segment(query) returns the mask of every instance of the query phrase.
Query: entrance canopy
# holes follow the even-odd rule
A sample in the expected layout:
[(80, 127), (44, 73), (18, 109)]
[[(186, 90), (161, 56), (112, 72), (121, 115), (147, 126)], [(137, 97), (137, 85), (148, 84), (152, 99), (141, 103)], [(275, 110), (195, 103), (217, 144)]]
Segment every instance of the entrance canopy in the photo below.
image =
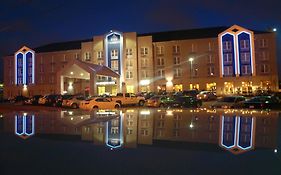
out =
[(70, 62), (62, 69), (62, 70), (58, 72), (59, 76), (63, 75), (65, 77), (83, 79), (90, 79), (90, 75), (91, 73), (95, 73), (97, 75), (107, 76), (117, 78), (121, 77), (120, 76), (120, 75), (109, 68), (105, 66), (101, 65), (94, 64), (88, 63), (83, 62), (79, 60), (74, 60)]

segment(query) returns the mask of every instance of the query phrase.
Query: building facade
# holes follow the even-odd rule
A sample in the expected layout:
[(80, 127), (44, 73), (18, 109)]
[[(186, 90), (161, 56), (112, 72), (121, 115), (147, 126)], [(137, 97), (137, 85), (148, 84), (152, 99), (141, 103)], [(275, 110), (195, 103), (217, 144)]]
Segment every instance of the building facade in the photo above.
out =
[[(94, 36), (92, 39), (51, 44), (33, 49), (23, 47), (13, 55), (4, 58), (4, 97), (7, 98), (22, 94), (29, 96), (38, 94), (61, 93), (80, 93), (92, 95), (105, 93), (114, 94), (123, 90), (130, 92), (169, 91), (167, 92), (195, 89), (216, 91), (217, 95), (232, 94), (249, 94), (265, 90), (278, 91), (278, 81), (276, 49), (276, 37), (274, 32), (258, 31), (249, 30), (239, 26), (235, 25), (229, 27), (220, 27), (164, 32), (141, 34), (133, 32), (124, 33), (116, 31), (111, 31), (103, 36)], [(107, 68), (111, 70), (99, 71)]]

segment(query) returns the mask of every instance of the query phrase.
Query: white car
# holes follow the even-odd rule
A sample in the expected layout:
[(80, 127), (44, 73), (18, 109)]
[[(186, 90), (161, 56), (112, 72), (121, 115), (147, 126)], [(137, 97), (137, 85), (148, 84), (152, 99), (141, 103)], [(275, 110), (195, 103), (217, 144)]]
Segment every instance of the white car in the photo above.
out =
[(76, 96), (78, 97), (73, 96), (75, 97), (71, 97), (67, 99), (65, 99), (63, 100), (62, 105), (64, 107), (70, 107), (75, 109), (79, 107), (81, 101), (82, 103), (82, 101), (86, 99), (83, 97)]
[(114, 101), (112, 101), (106, 98), (105, 98), (98, 97), (94, 98), (86, 100), (80, 102), (79, 108), (88, 110), (95, 109), (110, 109), (119, 108), (120, 106), (120, 104)]

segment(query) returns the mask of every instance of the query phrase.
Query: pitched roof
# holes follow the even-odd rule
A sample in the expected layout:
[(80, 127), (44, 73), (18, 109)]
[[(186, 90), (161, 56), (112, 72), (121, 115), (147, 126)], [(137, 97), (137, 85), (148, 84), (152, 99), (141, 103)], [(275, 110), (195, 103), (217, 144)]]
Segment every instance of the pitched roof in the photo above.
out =
[[(152, 36), (153, 43), (154, 42), (159, 42), (166, 41), (179, 40), (194, 39), (211, 38), (215, 38), (222, 32), (228, 29), (230, 27), (226, 26), (222, 26), (220, 27), (214, 27), (204, 28), (190, 29), (184, 30), (170, 31), (158, 32), (152, 33), (138, 34), (138, 36)], [(265, 33), (269, 33), (271, 32), (262, 31), (258, 31), (252, 30), (255, 34)]]
[(81, 49), (81, 43), (83, 42), (87, 42), (94, 41), (91, 39), (87, 39), (83, 40), (77, 40), (73, 41), (61, 42), (53, 43), (41, 46), (34, 49), (36, 53), (47, 52), (63, 51), (68, 50), (72, 50)]

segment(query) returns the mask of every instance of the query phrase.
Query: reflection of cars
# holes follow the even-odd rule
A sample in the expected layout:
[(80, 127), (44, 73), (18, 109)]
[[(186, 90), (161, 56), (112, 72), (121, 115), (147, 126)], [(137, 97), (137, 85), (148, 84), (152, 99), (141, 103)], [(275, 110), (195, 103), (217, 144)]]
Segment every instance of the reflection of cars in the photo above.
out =
[(258, 96), (254, 97), (244, 102), (243, 103), (243, 107), (248, 108), (256, 109), (258, 108), (263, 109), (267, 109), (278, 108), (280, 104), (278, 101), (279, 100), (275, 97), (269, 96)]
[(86, 97), (80, 96), (74, 96), (63, 100), (62, 105), (64, 107), (79, 108), (80, 102), (86, 99), (84, 98)]
[(197, 99), (197, 98), (189, 96), (178, 96), (180, 97), (175, 97), (174, 102), (172, 102), (171, 106), (174, 107), (182, 107), (187, 108), (194, 107), (198, 107), (202, 106), (202, 101)]
[(243, 105), (243, 103), (241, 102), (245, 101), (245, 97), (241, 96), (225, 96), (227, 97), (223, 97), (211, 105), (212, 108), (241, 108)]
[(205, 101), (214, 100), (217, 98), (215, 94), (213, 92), (209, 91), (202, 91), (198, 94), (197, 95), (197, 99), (202, 100), (207, 100)]
[(145, 102), (146, 106), (151, 107), (162, 107), (169, 106), (169, 103), (170, 105), (173, 101), (174, 103), (174, 97), (168, 96), (154, 96), (152, 97)]
[(39, 98), (44, 97), (41, 95), (34, 95), (34, 96), (24, 101), (25, 104), (29, 104), (36, 105), (38, 104)]
[(81, 101), (79, 107), (79, 108), (84, 109), (89, 109), (87, 110), (94, 109), (110, 109), (119, 108), (120, 106), (120, 104), (114, 101), (112, 101), (107, 98), (102, 98), (98, 97), (96, 98), (90, 99)]

